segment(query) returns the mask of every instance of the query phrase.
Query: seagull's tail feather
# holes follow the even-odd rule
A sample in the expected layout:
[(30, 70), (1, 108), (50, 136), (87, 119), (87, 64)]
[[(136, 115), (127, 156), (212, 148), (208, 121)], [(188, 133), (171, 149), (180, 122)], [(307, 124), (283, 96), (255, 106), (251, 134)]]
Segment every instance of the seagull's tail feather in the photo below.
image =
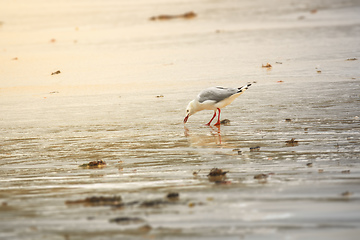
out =
[(239, 88), (238, 89), (238, 93), (241, 93), (246, 90), (252, 85), (250, 84), (248, 84), (243, 86)]

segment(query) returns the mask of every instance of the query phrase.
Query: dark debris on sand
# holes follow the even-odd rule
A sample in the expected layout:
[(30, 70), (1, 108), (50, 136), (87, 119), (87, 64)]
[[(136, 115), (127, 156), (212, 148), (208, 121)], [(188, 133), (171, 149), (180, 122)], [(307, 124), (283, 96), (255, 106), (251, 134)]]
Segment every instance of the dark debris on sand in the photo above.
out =
[(61, 73), (61, 71), (59, 70), (56, 71), (51, 73), (51, 75), (56, 75)]
[(106, 162), (102, 160), (98, 160), (96, 161), (92, 161), (86, 164), (79, 165), (81, 166), (79, 167), (88, 168), (102, 168), (106, 166)]
[(272, 65), (269, 63), (265, 64), (267, 65), (262, 64), (262, 68), (272, 68)]
[(292, 138), (292, 139), (285, 142), (286, 144), (286, 146), (291, 146), (289, 147), (297, 146), (298, 145), (298, 141), (295, 141), (295, 138)]
[(228, 173), (228, 171), (226, 172), (221, 169), (215, 168), (213, 168), (207, 176), (208, 176), (210, 182), (212, 182), (223, 181), (226, 177), (226, 173)]
[(89, 197), (84, 199), (76, 200), (71, 201), (71, 200), (66, 201), (65, 204), (69, 205), (74, 204), (82, 204), (86, 206), (110, 206), (118, 204), (122, 202), (122, 200), (121, 196), (103, 197), (105, 196), (92, 196), (94, 197)]
[(269, 176), (268, 174), (256, 174), (254, 177), (254, 179), (261, 180), (267, 179)]
[(257, 147), (250, 147), (250, 152), (259, 152), (260, 150), (260, 146), (255, 146)]
[(183, 14), (175, 15), (165, 15), (167, 14), (162, 15), (154, 16), (149, 19), (149, 20), (153, 21), (160, 20), (169, 20), (178, 18), (189, 19), (195, 18), (197, 15), (197, 14), (191, 11)]
[(143, 223), (146, 221), (141, 218), (135, 217), (119, 217), (111, 219), (110, 218), (109, 222), (114, 223), (126, 225), (133, 224)]
[(221, 120), (220, 123), (221, 125), (228, 126), (230, 125), (230, 120), (228, 119), (223, 119), (225, 120)]

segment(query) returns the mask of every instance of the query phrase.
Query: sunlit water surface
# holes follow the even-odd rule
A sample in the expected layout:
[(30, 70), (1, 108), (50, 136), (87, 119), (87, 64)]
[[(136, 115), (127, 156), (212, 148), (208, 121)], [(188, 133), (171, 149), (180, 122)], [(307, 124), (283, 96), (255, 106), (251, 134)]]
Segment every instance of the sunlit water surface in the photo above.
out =
[[(9, 88), (9, 82), (2, 83), (0, 109), (1, 146), (0, 151), (0, 235), (2, 239), (152, 239), (356, 239), (360, 232), (360, 109), (359, 60), (347, 61), (348, 58), (359, 56), (360, 19), (356, 14), (360, 8), (356, 1), (333, 2), (327, 7), (315, 1), (314, 5), (284, 4), (280, 1), (281, 9), (252, 0), (241, 4), (236, 1), (195, 3), (191, 9), (185, 8), (186, 2), (166, 4), (158, 9), (174, 12), (174, 7), (199, 13), (197, 19), (150, 23), (146, 18), (163, 12), (150, 6), (133, 4), (125, 5), (105, 1), (96, 19), (105, 26), (110, 20), (121, 22), (131, 18), (125, 14), (112, 19), (116, 15), (105, 6), (123, 7), (131, 12), (138, 8), (141, 14), (124, 23), (139, 29), (168, 29), (167, 33), (148, 32), (143, 37), (129, 30), (128, 35), (135, 41), (117, 41), (108, 36), (102, 43), (98, 36), (77, 45), (80, 55), (87, 51), (105, 51), (106, 57), (99, 56), (100, 62), (88, 58), (88, 72), (75, 71), (71, 57), (62, 66), (70, 72), (57, 76), (61, 84), (51, 82), (50, 91), (40, 87), (35, 76), (30, 90)], [(214, 85), (237, 87), (252, 82), (250, 89), (222, 111), (222, 119), (230, 119), (230, 126), (204, 126), (213, 114), (209, 110), (192, 115), (185, 126), (182, 122), (186, 105), (203, 88)], [(89, 206), (65, 203), (94, 196), (122, 196), (122, 205)], [(227, 172), (225, 181), (213, 182), (207, 176), (212, 168), (219, 168)], [(78, 167), (83, 164), (99, 160), (106, 161), (106, 167), (91, 169)], [(98, 90), (80, 91), (87, 81), (102, 87)], [(179, 200), (166, 201), (167, 193), (179, 193)], [(67, 92), (66, 86), (78, 81), (80, 87)], [(123, 51), (127, 54), (132, 51), (136, 57), (121, 60)], [(14, 70), (16, 74), (20, 87), (24, 74)], [(19, 45), (29, 56), (31, 45)], [(74, 43), (63, 43), (57, 51), (67, 51), (66, 46)], [(129, 218), (129, 221), (114, 223), (115, 218)], [(89, 13), (85, 11), (80, 14), (79, 19), (87, 19)], [(267, 179), (254, 179), (257, 174), (266, 174)], [(271, 61), (271, 70), (260, 67)], [(104, 68), (91, 71), (98, 62)], [(117, 30), (117, 24), (110, 26), (106, 31)], [(287, 144), (293, 137), (298, 144)], [(320, 9), (317, 13), (309, 13), (314, 8)], [(14, 22), (14, 29), (21, 28)], [(78, 64), (80, 70), (87, 67)], [(102, 63), (107, 56), (110, 61)], [(144, 18), (143, 23), (135, 21)]]

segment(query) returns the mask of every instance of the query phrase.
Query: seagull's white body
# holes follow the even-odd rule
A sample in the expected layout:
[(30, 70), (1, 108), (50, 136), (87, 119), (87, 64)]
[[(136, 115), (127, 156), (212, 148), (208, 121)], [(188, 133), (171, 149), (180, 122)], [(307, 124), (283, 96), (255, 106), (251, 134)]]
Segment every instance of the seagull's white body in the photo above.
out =
[(199, 111), (206, 110), (214, 110), (214, 114), (208, 125), (212, 122), (216, 115), (216, 110), (219, 110), (218, 120), (215, 125), (220, 125), (220, 109), (225, 107), (231, 103), (245, 91), (252, 84), (249, 84), (239, 88), (212, 87), (204, 90), (200, 92), (198, 96), (188, 104), (186, 111), (186, 115), (184, 121), (185, 124), (189, 117)]

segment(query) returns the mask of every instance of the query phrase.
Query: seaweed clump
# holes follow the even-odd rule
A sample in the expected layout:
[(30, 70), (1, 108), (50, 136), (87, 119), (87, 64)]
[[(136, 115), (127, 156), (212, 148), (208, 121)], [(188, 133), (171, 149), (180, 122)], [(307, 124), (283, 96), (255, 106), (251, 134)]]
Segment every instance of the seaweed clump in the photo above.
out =
[(207, 176), (208, 176), (210, 182), (212, 182), (223, 181), (226, 177), (226, 173), (229, 173), (222, 170), (223, 169), (213, 168)]
[(71, 201), (71, 200), (66, 201), (65, 204), (69, 205), (74, 204), (82, 204), (86, 206), (112, 206), (118, 204), (122, 202), (122, 200), (121, 196), (103, 197), (105, 196), (92, 196), (94, 197), (90, 197), (83, 199)]
[(79, 165), (81, 166), (79, 167), (88, 168), (102, 168), (106, 166), (106, 162), (102, 160), (98, 160), (96, 161), (92, 161), (86, 164)]
[(298, 141), (295, 141), (295, 138), (291, 138), (293, 139), (286, 141), (286, 146), (292, 146), (290, 147), (297, 146), (298, 145)]
[(175, 15), (160, 15), (151, 17), (149, 20), (153, 21), (160, 20), (169, 20), (178, 18), (189, 19), (195, 18), (197, 15), (197, 14), (191, 11), (189, 12), (187, 12), (183, 14)]

